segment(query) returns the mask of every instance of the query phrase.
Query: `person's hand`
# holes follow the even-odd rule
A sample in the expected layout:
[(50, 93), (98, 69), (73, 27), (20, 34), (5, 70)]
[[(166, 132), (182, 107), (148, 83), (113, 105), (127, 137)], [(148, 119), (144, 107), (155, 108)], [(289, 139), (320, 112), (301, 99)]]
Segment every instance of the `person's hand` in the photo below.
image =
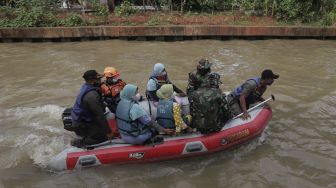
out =
[(110, 140), (114, 137), (112, 132), (107, 134), (106, 135), (107, 139)]
[(172, 129), (164, 129), (163, 132), (168, 135), (173, 135), (174, 134), (174, 130)]
[(242, 120), (246, 120), (252, 117), (250, 115), (248, 112), (244, 112), (242, 116), (241, 117)]

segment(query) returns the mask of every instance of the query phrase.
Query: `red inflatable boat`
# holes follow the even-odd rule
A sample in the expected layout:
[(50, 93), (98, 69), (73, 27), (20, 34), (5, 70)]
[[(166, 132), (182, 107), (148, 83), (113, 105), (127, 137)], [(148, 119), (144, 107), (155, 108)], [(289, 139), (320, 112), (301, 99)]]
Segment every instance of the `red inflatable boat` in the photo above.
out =
[(116, 139), (99, 144), (88, 149), (83, 149), (70, 146), (64, 150), (50, 161), (49, 167), (54, 170), (70, 170), (85, 167), (100, 165), (115, 164), (134, 163), (169, 160), (203, 155), (227, 149), (249, 141), (261, 135), (272, 115), (272, 111), (270, 107), (261, 107), (250, 111), (251, 119), (244, 121), (238, 118), (231, 120), (224, 125), (221, 131), (205, 135), (198, 133), (194, 133), (176, 137), (165, 137), (164, 142), (156, 144), (136, 146), (124, 143), (121, 139)]

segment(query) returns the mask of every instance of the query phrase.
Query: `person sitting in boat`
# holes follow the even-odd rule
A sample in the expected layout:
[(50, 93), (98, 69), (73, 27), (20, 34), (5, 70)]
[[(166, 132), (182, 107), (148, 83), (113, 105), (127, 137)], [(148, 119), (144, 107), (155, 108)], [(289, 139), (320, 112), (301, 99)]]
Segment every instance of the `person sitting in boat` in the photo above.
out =
[(108, 108), (109, 108), (111, 112), (115, 113), (116, 111), (117, 105), (120, 100), (120, 93), (126, 84), (123, 80), (119, 78), (120, 75), (118, 71), (113, 67), (107, 67), (104, 69), (104, 73), (105, 81), (102, 83), (101, 88), (101, 89), (103, 96)]
[(262, 72), (261, 77), (254, 77), (247, 80), (242, 84), (236, 88), (228, 95), (228, 99), (232, 113), (236, 115), (243, 113), (242, 117), (240, 117), (244, 120), (250, 118), (250, 116), (247, 110), (251, 104), (252, 104), (258, 101), (265, 101), (262, 97), (263, 93), (266, 91), (267, 87), (273, 84), (274, 80), (279, 78), (279, 75), (274, 74), (271, 70), (267, 69)]
[[(147, 89), (146, 94), (148, 99), (152, 101), (156, 101), (156, 103), (159, 99), (156, 94), (156, 92), (162, 85), (167, 84), (172, 84), (170, 80), (168, 78), (167, 72), (165, 69), (164, 65), (160, 63), (156, 63), (154, 66), (154, 69), (151, 75), (147, 84)], [(173, 84), (174, 91), (181, 96), (185, 96), (184, 92), (178, 88)]]
[(202, 59), (198, 62), (197, 69), (198, 70), (193, 70), (195, 71), (189, 73), (189, 76), (187, 89), (187, 93), (189, 100), (193, 97), (192, 96), (193, 92), (197, 90), (203, 83), (207, 82), (208, 77), (211, 71), (211, 63), (206, 59)]
[(192, 97), (193, 102), (191, 110), (192, 117), (192, 126), (202, 133), (205, 134), (212, 132), (220, 131), (221, 129), (228, 120), (232, 118), (231, 114), (226, 101), (225, 95), (219, 87), (219, 84), (221, 84), (220, 75), (216, 73), (210, 73), (206, 83), (205, 81), (194, 93)]
[(173, 89), (173, 85), (171, 84), (164, 84), (156, 93), (159, 99), (159, 100), (157, 108), (157, 116), (156, 118), (157, 122), (165, 128), (174, 129), (176, 134), (180, 134), (183, 130), (187, 130), (188, 132), (192, 132), (192, 128), (187, 125), (184, 121), (184, 119), (190, 124), (191, 122), (191, 116), (186, 114), (185, 118), (184, 118), (182, 118), (181, 110), (182, 112), (181, 107), (178, 103), (174, 101)]
[(113, 137), (113, 135), (104, 114), (105, 112), (105, 106), (102, 99), (100, 91), (99, 92), (101, 81), (101, 75), (94, 70), (89, 70), (84, 73), (83, 78), (85, 79), (85, 83), (81, 87), (71, 112), (72, 123), (74, 127), (76, 127), (75, 133), (82, 138), (73, 140), (71, 143), (73, 146), (80, 147), (87, 145), (97, 144)]
[(166, 134), (170, 135), (175, 132), (171, 129), (163, 128), (163, 127), (151, 119), (151, 118), (145, 111), (137, 102), (139, 100), (137, 96), (138, 90), (136, 86), (131, 84), (127, 84), (123, 89), (120, 94), (121, 101), (118, 104), (116, 111), (116, 117), (118, 129), (121, 135), (121, 139), (127, 143), (138, 145), (144, 144), (147, 141), (155, 137), (159, 133), (163, 132)]

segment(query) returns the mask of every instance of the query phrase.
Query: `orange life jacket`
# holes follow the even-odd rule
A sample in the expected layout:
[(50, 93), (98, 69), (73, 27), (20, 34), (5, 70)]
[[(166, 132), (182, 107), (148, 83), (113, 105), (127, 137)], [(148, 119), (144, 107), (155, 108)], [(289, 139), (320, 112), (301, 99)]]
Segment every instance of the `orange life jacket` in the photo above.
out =
[(124, 81), (120, 80), (119, 79), (117, 83), (112, 85), (108, 85), (105, 83), (104, 82), (101, 86), (102, 93), (105, 95), (103, 96), (109, 96), (114, 97), (118, 95), (124, 87), (127, 84)]

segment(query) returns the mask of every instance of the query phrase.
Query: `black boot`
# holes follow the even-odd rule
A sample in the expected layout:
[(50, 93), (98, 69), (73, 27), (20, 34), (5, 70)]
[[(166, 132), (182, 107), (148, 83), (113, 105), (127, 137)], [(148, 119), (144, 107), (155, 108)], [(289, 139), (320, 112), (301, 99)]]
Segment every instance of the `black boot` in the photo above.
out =
[(147, 144), (153, 144), (154, 145), (161, 144), (165, 141), (164, 140), (163, 136), (159, 135), (157, 135), (149, 139), (144, 143)]

